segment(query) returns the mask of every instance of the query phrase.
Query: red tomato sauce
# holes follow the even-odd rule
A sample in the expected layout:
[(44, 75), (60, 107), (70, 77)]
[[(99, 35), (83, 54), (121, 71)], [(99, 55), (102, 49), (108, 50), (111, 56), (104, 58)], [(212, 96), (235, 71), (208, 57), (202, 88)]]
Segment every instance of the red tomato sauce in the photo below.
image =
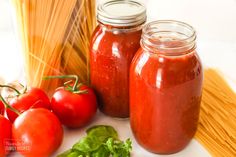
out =
[(134, 55), (140, 47), (141, 30), (126, 31), (122, 31), (122, 29), (115, 31), (111, 31), (111, 28), (105, 28), (105, 26), (98, 25), (93, 35), (91, 44), (90, 53), (90, 70), (91, 84), (95, 91), (98, 97), (98, 101), (100, 110), (107, 115), (114, 117), (118, 117), (122, 118), (129, 117), (129, 72), (130, 64)]
[[(182, 55), (174, 56), (162, 55), (154, 52), (149, 52), (141, 48), (137, 53), (131, 65), (130, 74), (130, 108), (131, 112), (130, 114), (131, 128), (138, 143), (148, 150), (155, 153), (166, 154), (178, 152), (186, 146), (193, 137), (197, 129), (201, 98), (201, 91), (203, 75), (201, 63), (199, 58), (195, 50)], [(173, 47), (179, 44), (172, 41)]]

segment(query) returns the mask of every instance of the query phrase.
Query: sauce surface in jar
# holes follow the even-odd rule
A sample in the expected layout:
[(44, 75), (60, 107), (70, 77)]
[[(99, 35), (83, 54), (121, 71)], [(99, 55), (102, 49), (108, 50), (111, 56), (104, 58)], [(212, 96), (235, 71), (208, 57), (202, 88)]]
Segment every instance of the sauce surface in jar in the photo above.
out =
[[(100, 110), (107, 115), (114, 117), (124, 118), (129, 117), (129, 74), (130, 64), (135, 54), (140, 47), (140, 42), (142, 31), (142, 24), (146, 21), (145, 7), (139, 3), (132, 1), (127, 1), (119, 0), (117, 1), (109, 1), (103, 4), (98, 7), (98, 21), (99, 23), (93, 34), (91, 43), (90, 52), (90, 74), (91, 84), (95, 91), (98, 97), (98, 101)], [(126, 9), (123, 11), (121, 10)]]
[(142, 37), (141, 43), (141, 47), (135, 56), (130, 68), (130, 116), (131, 128), (138, 143), (151, 152), (162, 154), (168, 154), (175, 153), (183, 149), (190, 141), (193, 137), (197, 129), (201, 99), (203, 74), (201, 62), (195, 48), (195, 41), (196, 37), (195, 32), (192, 27), (184, 23), (176, 21), (156, 21), (145, 26)]

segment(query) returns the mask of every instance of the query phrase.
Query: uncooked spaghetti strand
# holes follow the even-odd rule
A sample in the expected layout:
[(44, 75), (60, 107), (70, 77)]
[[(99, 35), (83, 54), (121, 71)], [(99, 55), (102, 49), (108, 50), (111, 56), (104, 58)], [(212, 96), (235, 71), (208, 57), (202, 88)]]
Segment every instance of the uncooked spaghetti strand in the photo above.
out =
[(218, 72), (208, 68), (205, 72), (203, 92), (201, 108), (198, 130), (195, 137), (200, 142), (209, 150), (213, 156), (221, 156), (234, 157), (236, 154), (236, 98), (235, 94)]
[[(72, 42), (73, 44), (76, 36), (74, 34), (74, 28), (75, 30), (74, 26), (79, 15), (82, 9), (84, 4), (82, 2), (78, 9), (77, 11), (76, 5), (73, 12), (75, 12), (74, 18), (73, 15), (74, 13), (71, 15), (72, 17), (70, 24), (70, 27), (67, 32), (65, 37), (65, 41), (63, 45), (62, 50), (66, 51), (65, 50), (65, 48), (68, 42), (69, 42), (69, 38), (71, 37), (72, 38)], [(66, 60), (63, 62), (65, 62), (64, 64), (63, 71), (65, 71), (65, 69), (70, 58), (69, 57), (65, 57), (67, 58), (63, 60)], [(70, 55), (73, 51), (69, 51)], [(72, 49), (73, 48), (72, 46), (68, 49)], [(66, 53), (65, 51), (64, 53)]]
[[(15, 7), (16, 8), (17, 18), (21, 34), (21, 41), (24, 54), (27, 79), (28, 84), (31, 86), (36, 86), (44, 88), (47, 90), (49, 87), (53, 88), (57, 85), (56, 81), (42, 81), (42, 76), (47, 75), (74, 73), (80, 75), (83, 80), (87, 82), (88, 68), (84, 65), (88, 64), (87, 60), (89, 52), (89, 43), (92, 32), (90, 32), (88, 26), (92, 28), (95, 26), (91, 21), (95, 21), (95, 15), (90, 15), (96, 11), (91, 9), (93, 4), (95, 7), (95, 0), (72, 0), (68, 1), (60, 0), (12, 0)], [(83, 22), (86, 16), (88, 20)], [(90, 11), (85, 9), (90, 8)], [(69, 44), (72, 46), (65, 46)], [(64, 64), (67, 62), (71, 64)], [(80, 38), (78, 43), (78, 38)]]
[[(212, 136), (208, 136), (211, 134), (208, 132), (203, 131), (201, 132), (196, 134), (196, 136), (199, 136), (198, 140), (200, 140), (205, 147), (208, 148), (208, 149), (213, 156), (216, 157), (231, 157), (229, 153), (227, 153), (229, 152), (224, 150), (222, 146), (213, 139)], [(205, 128), (201, 129), (204, 130), (204, 129)]]

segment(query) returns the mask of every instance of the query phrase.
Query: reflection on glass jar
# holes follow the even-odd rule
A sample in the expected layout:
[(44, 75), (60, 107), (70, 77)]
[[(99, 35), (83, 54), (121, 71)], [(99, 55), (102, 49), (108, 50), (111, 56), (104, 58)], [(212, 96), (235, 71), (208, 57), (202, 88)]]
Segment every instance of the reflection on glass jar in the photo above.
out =
[(168, 154), (177, 152), (183, 149), (190, 141), (193, 137), (197, 129), (202, 90), (203, 71), (200, 59), (195, 49), (196, 47), (196, 35), (194, 30), (192, 27), (185, 23), (177, 21), (156, 21), (148, 24), (144, 27), (141, 42), (141, 48), (135, 56), (132, 62), (130, 72), (130, 114), (131, 128), (138, 143), (151, 152), (163, 154)]
[(95, 90), (98, 97), (99, 105), (100, 110), (107, 115), (114, 117), (124, 118), (129, 117), (129, 72), (130, 64), (132, 60), (134, 55), (140, 47), (140, 42), (142, 31), (142, 26), (146, 19), (146, 10), (144, 6), (138, 2), (132, 1), (116, 0), (118, 1), (109, 1), (98, 6), (98, 25), (94, 32), (91, 43), (90, 52), (90, 67), (91, 85)]

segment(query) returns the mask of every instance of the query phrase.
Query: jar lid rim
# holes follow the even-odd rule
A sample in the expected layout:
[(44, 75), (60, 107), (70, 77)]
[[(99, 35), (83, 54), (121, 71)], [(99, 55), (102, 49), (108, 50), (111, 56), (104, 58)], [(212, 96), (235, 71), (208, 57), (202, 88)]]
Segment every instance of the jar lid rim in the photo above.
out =
[(111, 0), (106, 2), (105, 2), (98, 5), (97, 10), (97, 20), (102, 23), (114, 26), (131, 26), (140, 25), (146, 22), (146, 8), (142, 3), (132, 0)]

